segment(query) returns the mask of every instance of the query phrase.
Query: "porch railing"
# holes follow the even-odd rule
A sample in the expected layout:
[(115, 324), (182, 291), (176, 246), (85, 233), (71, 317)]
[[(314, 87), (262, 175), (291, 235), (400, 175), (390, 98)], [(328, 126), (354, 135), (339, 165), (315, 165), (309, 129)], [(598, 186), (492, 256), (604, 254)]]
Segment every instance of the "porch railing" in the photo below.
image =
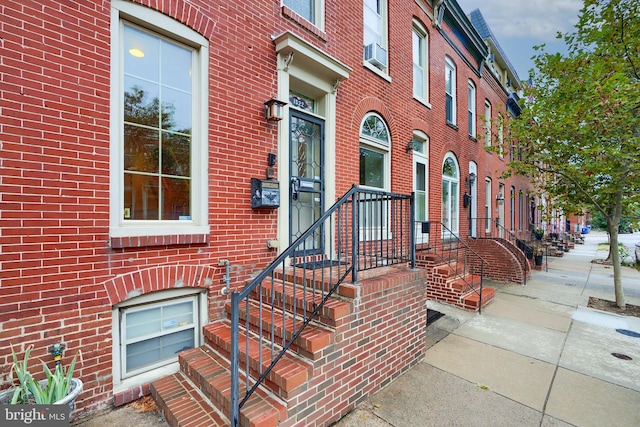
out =
[[(482, 303), (482, 295), (484, 272), (486, 261), (464, 241), (450, 229), (442, 223), (431, 223), (430, 229), (429, 246), (429, 253), (434, 254), (440, 261), (445, 263), (454, 273), (458, 279), (464, 283), (467, 289), (472, 291), (478, 295), (479, 299), (478, 311), (481, 315)], [(479, 277), (479, 287), (475, 287), (476, 281)]]
[[(510, 231), (497, 221), (489, 218), (477, 218), (476, 221), (478, 225), (480, 238), (484, 238), (503, 239), (510, 243), (507, 247), (517, 259), (523, 269), (524, 274), (523, 281), (524, 286), (527, 282), (527, 273), (529, 269), (529, 264), (527, 259), (533, 259), (534, 249), (532, 245), (528, 243), (526, 239), (518, 236), (515, 231)], [(519, 233), (522, 236), (531, 236), (531, 231)]]
[[(309, 323), (320, 314), (325, 304), (338, 287), (350, 274), (352, 283), (357, 283), (358, 272), (383, 266), (406, 263), (415, 268), (414, 196), (362, 189), (354, 186), (343, 196), (242, 290), (231, 294), (231, 397), (230, 420), (232, 426), (238, 426), (240, 410)], [(259, 325), (264, 325), (263, 319), (270, 320), (270, 328), (254, 335), (249, 328), (249, 307), (252, 302), (256, 305), (251, 311), (259, 317)], [(259, 342), (259, 351), (251, 350), (260, 357), (257, 367), (249, 364), (249, 344), (251, 335)], [(276, 289), (281, 289), (281, 301), (276, 301)], [(244, 372), (244, 385), (240, 384), (240, 370)], [(274, 318), (283, 318), (282, 323), (276, 327)], [(298, 306), (296, 295), (303, 300)], [(241, 348), (246, 356), (240, 358)], [(276, 337), (276, 329), (280, 334), (281, 338)], [(266, 293), (268, 301), (262, 301)], [(287, 299), (286, 294), (295, 296)]]

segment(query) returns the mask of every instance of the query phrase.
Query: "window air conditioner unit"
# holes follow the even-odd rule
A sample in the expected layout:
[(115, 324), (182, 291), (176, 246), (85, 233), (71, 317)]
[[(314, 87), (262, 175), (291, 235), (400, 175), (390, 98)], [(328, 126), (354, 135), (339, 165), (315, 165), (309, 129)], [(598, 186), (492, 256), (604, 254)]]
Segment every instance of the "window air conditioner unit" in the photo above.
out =
[(377, 43), (372, 43), (364, 47), (364, 60), (370, 63), (375, 66), (380, 67), (387, 67), (387, 51)]

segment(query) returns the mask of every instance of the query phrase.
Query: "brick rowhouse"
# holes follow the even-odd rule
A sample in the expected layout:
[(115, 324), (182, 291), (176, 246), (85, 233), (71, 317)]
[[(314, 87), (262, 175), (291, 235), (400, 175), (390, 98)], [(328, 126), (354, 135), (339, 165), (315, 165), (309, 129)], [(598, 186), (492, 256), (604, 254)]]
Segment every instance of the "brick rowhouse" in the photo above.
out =
[[(494, 198), (503, 183), (508, 201), (510, 188), (527, 193), (530, 188), (526, 178), (500, 178), (508, 158), (484, 150), (484, 101), (491, 103), (494, 139), (498, 114), (506, 115), (505, 106), (509, 93), (491, 71), (476, 60), (450, 25), (461, 25), (470, 35), (475, 32), (455, 1), (446, 0), (445, 19), (439, 23), (431, 1), (383, 0), (388, 66), (379, 68), (363, 60), (363, 5), (362, 1), (321, 2), (321, 20), (312, 23), (278, 1), (229, 2), (196, 0), (84, 1), (5, 1), (0, 6), (0, 200), (0, 366), (3, 384), (8, 387), (12, 347), (20, 354), (33, 344), (32, 362), (51, 361), (47, 348), (56, 343), (65, 343), (65, 361), (81, 352), (76, 372), (85, 387), (76, 404), (76, 416), (85, 416), (110, 405), (120, 405), (148, 393), (149, 383), (172, 368), (126, 374), (120, 361), (121, 317), (136, 304), (160, 303), (168, 297), (195, 297), (201, 314), (199, 326), (224, 316), (226, 265), (230, 266), (230, 288), (239, 289), (289, 244), (290, 199), (278, 209), (251, 209), (250, 178), (265, 178), (265, 169), (273, 166), (283, 200), (290, 198), (290, 169), (288, 125), (265, 121), (262, 102), (273, 97), (300, 96), (316, 105), (310, 115), (323, 121), (325, 151), (324, 208), (361, 180), (359, 164), (362, 120), (371, 113), (382, 119), (388, 130), (385, 190), (409, 195), (414, 189), (414, 158), (407, 146), (416, 134), (427, 135), (427, 217), (432, 223), (441, 221), (443, 160), (449, 152), (459, 165), (458, 229), (465, 238), (470, 224), (462, 200), (471, 161), (477, 166), (477, 203), (475, 217), (484, 217), (485, 179), (491, 179), (492, 219), (499, 214)], [(203, 150), (191, 154), (192, 208), (202, 213), (198, 219), (189, 215), (165, 227), (162, 220), (130, 228), (127, 206), (123, 206), (123, 160), (121, 88), (125, 80), (120, 52), (122, 24), (195, 53), (207, 78), (190, 96), (203, 99), (192, 115), (203, 131), (191, 135)], [(340, 326), (341, 346), (356, 345), (366, 348), (356, 360), (339, 360), (322, 375), (339, 377), (343, 393), (331, 391), (311, 404), (297, 402), (296, 409), (307, 414), (309, 425), (328, 425), (418, 361), (425, 351), (421, 330), (425, 318), (423, 281), (393, 284), (380, 295), (362, 290), (351, 316), (362, 321)], [(428, 43), (427, 100), (413, 97), (412, 24), (424, 29)], [(456, 127), (446, 123), (445, 75), (446, 57), (456, 65)], [(470, 137), (467, 130), (468, 82), (476, 86), (476, 137)], [(401, 312), (407, 345), (391, 337), (403, 330), (390, 326)], [(521, 212), (516, 204), (515, 218), (528, 215), (528, 205)], [(504, 261), (497, 256), (493, 267), (499, 272)], [(266, 246), (271, 239), (279, 241), (279, 249)], [(274, 166), (267, 163), (270, 152), (277, 156)], [(197, 222), (193, 227), (182, 227), (181, 220)], [(319, 391), (318, 379), (308, 389)]]

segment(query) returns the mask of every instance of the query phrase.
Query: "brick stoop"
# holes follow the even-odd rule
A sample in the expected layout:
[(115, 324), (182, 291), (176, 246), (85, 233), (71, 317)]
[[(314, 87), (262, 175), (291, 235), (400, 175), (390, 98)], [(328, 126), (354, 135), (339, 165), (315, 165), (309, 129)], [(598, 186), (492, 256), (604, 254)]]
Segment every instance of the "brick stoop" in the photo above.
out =
[[(336, 421), (403, 372), (423, 359), (425, 350), (424, 339), (426, 270), (403, 267), (382, 267), (374, 277), (371, 269), (357, 284), (343, 283), (338, 296), (334, 294), (320, 311), (318, 319), (310, 323), (243, 406), (240, 412), (240, 425), (250, 427), (326, 426)], [(179, 353), (179, 372), (153, 382), (149, 389), (171, 427), (213, 427), (229, 424), (231, 401), (231, 381), (229, 355), (231, 343), (230, 319), (220, 319), (203, 327), (205, 345)], [(254, 382), (258, 371), (263, 371), (271, 359), (270, 350), (265, 350), (266, 330), (276, 335), (276, 342), (282, 342), (282, 335), (291, 339), (292, 311), (300, 312), (301, 308), (315, 309), (319, 300), (309, 287), (292, 290), (289, 283), (264, 284), (252, 295), (253, 301), (243, 305), (241, 317), (249, 320), (249, 332), (241, 328), (240, 400), (245, 394), (244, 359), (249, 358), (250, 387)], [(278, 307), (274, 316), (262, 314), (255, 303), (258, 299), (269, 307)], [(250, 334), (248, 348), (244, 343), (244, 334)]]
[[(481, 277), (477, 275), (469, 274), (460, 275), (456, 270), (466, 271), (458, 265), (438, 264), (436, 259), (432, 257), (422, 257), (424, 267), (431, 269), (431, 279), (428, 284), (427, 289), (427, 298), (433, 300), (452, 304), (461, 308), (474, 311), (478, 311), (481, 307), (479, 306), (480, 300), (480, 289)], [(495, 293), (495, 289), (488, 287), (483, 287), (482, 292), (482, 307), (486, 306), (494, 299)]]
[[(186, 350), (178, 355), (180, 372), (153, 382), (150, 387), (151, 393), (168, 422), (172, 427), (197, 426), (225, 426), (229, 424), (231, 400), (230, 373), (231, 323), (229, 319), (221, 319), (203, 327), (205, 344), (197, 348)], [(286, 354), (279, 361), (240, 411), (240, 425), (255, 427), (275, 427), (287, 419), (287, 401), (306, 390), (305, 384), (310, 381), (314, 368), (314, 362), (322, 357), (325, 349), (334, 343), (335, 335), (332, 326), (342, 324), (341, 318), (351, 314), (351, 302), (343, 299), (333, 298), (320, 314), (320, 323), (311, 323), (299, 336)], [(269, 300), (274, 297), (273, 306), (280, 306), (280, 311), (271, 316), (260, 317), (258, 305), (252, 303), (241, 308), (241, 319), (248, 313), (251, 334), (248, 338), (248, 349), (241, 345), (239, 357), (244, 361), (248, 356), (251, 378), (258, 378), (258, 371), (264, 371), (270, 363), (271, 357), (270, 350), (260, 343), (260, 335), (267, 337), (269, 331), (274, 331), (277, 341), (282, 342), (283, 334), (290, 338), (294, 317), (286, 312), (292, 306), (298, 307), (319, 302), (318, 298), (302, 291), (294, 293), (288, 284), (279, 284), (275, 290), (266, 285), (261, 287), (263, 295), (255, 293), (254, 297)], [(246, 379), (240, 371), (240, 399), (244, 396)], [(244, 343), (246, 334), (240, 331), (240, 341)], [(230, 303), (224, 309), (230, 317)]]

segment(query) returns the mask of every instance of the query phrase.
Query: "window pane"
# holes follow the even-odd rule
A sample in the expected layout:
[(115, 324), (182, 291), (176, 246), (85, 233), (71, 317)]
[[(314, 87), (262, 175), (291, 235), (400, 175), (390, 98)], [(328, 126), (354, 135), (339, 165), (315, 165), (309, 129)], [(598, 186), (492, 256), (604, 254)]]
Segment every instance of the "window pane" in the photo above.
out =
[(160, 85), (130, 76), (125, 76), (124, 109), (124, 121), (158, 128), (160, 115), (159, 108), (159, 86)]
[(159, 83), (160, 45), (160, 39), (150, 34), (144, 32), (125, 24), (124, 29), (124, 71), (125, 75), (134, 76), (147, 81)]
[(385, 125), (380, 118), (374, 115), (369, 115), (365, 120), (362, 125), (361, 134), (375, 139), (379, 142), (385, 145), (389, 146), (389, 139), (387, 130)]
[(191, 50), (163, 40), (161, 46), (162, 51), (161, 72), (162, 77), (161, 80), (163, 86), (169, 87), (189, 93), (192, 93), (192, 52)]
[(155, 173), (159, 172), (159, 159), (158, 155), (159, 147), (159, 140), (157, 130), (131, 125), (124, 125), (124, 170), (131, 171)]
[(185, 136), (163, 132), (162, 149), (162, 174), (186, 177), (190, 177), (190, 169), (191, 139)]
[(288, 7), (304, 18), (310, 22), (314, 23), (314, 8), (313, 4), (314, 0), (284, 0), (284, 5)]
[(363, 185), (378, 188), (383, 188), (384, 184), (384, 154), (363, 148), (360, 148), (360, 185)]
[(426, 189), (426, 169), (425, 165), (421, 163), (417, 163), (416, 166), (416, 190), (421, 191), (427, 190)]
[(130, 344), (126, 346), (126, 362), (127, 372), (147, 366), (153, 365), (159, 362), (175, 358), (178, 353), (187, 349), (194, 347), (195, 338), (193, 329), (186, 330)]
[(447, 94), (446, 97), (446, 120), (449, 122), (453, 122), (453, 99), (451, 95)]
[(124, 173), (124, 206), (125, 210), (124, 219), (147, 220), (159, 220), (159, 178), (156, 176), (152, 176)]
[(161, 325), (160, 320), (161, 312), (161, 308), (158, 307), (154, 308), (127, 313), (126, 318), (126, 335), (128, 340), (142, 336), (157, 333), (161, 331)]
[(171, 178), (162, 178), (163, 188), (163, 207), (162, 220), (190, 220), (190, 203), (191, 183), (189, 179)]

